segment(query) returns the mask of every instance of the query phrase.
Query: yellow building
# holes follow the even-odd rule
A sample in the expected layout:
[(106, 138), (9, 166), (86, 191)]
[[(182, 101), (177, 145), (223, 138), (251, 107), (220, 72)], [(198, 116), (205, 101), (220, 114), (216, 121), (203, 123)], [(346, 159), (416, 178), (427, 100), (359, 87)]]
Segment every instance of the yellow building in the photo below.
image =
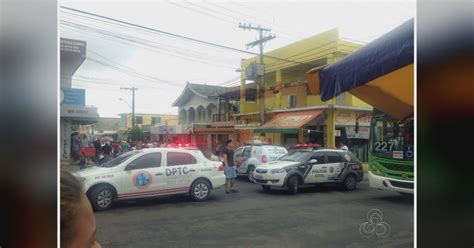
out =
[[(259, 115), (259, 97), (257, 96), (246, 99), (245, 90), (249, 81), (246, 71), (250, 63), (259, 63), (259, 57), (257, 56), (242, 61), (240, 114), (236, 115), (240, 121), (239, 128), (247, 128), (241, 130), (240, 141), (260, 139), (283, 145), (290, 145), (298, 143), (320, 143), (327, 147), (338, 146), (337, 142), (345, 142), (354, 136), (352, 132), (357, 117), (372, 111), (372, 107), (349, 93), (345, 93), (335, 98), (325, 102), (321, 101), (319, 94), (319, 70), (326, 66), (335, 62), (359, 49), (363, 45), (340, 39), (338, 29), (333, 29), (325, 32), (277, 49), (265, 53), (264, 62), (264, 90), (265, 122), (261, 123)], [(301, 118), (297, 120), (293, 116), (285, 113), (296, 113), (300, 113)], [(360, 119), (362, 126), (368, 126), (368, 118)], [(283, 122), (290, 122), (288, 126), (284, 126)], [(302, 117), (305, 112), (307, 117)]]
[[(135, 124), (141, 128), (148, 126), (152, 126), (156, 124), (178, 125), (178, 115), (155, 114), (139, 113), (135, 113)], [(132, 127), (132, 117), (131, 113), (124, 113), (120, 115), (120, 125), (119, 130), (127, 130)]]

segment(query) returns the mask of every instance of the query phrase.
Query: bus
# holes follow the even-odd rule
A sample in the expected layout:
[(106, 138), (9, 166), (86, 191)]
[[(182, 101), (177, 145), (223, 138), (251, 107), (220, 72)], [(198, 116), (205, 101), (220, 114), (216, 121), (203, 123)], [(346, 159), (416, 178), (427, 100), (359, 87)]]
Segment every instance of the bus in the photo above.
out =
[[(415, 124), (414, 113), (414, 20), (411, 19), (386, 34), (367, 44), (360, 49), (333, 64), (327, 66), (319, 71), (320, 87), (320, 96), (322, 101), (326, 101), (343, 93), (348, 92), (374, 107), (371, 117), (368, 158), (369, 166), (369, 185), (374, 188), (393, 191), (405, 194), (414, 194), (414, 159), (415, 155), (414, 138), (414, 128)], [(355, 131), (358, 132), (358, 122), (356, 118)]]
[(369, 181), (370, 187), (387, 190), (395, 191), (404, 194), (413, 194), (414, 184), (414, 120), (413, 116), (400, 120), (392, 117), (376, 109), (372, 113), (370, 130), (369, 147)]

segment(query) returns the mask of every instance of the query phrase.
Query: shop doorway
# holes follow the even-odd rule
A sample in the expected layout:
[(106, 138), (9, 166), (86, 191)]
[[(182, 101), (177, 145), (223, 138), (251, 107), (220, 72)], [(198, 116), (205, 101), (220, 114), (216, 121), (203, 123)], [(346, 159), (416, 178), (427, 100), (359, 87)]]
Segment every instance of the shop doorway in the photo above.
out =
[(282, 137), (283, 142), (282, 146), (292, 146), (298, 144), (298, 134), (283, 134), (283, 139)]

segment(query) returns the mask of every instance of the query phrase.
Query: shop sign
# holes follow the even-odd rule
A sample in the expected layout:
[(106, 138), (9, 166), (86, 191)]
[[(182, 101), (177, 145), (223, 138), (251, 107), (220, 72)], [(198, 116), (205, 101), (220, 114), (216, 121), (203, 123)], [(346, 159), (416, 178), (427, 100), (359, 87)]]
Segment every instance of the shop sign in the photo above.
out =
[(233, 127), (236, 129), (251, 129), (260, 127), (260, 123), (248, 123), (246, 124), (237, 124)]
[(341, 135), (341, 130), (335, 130), (335, 135), (336, 137), (340, 137)]
[(61, 88), (60, 91), (60, 105), (72, 105), (85, 107), (85, 91), (84, 89), (68, 88)]
[(65, 106), (61, 106), (61, 112), (60, 116), (63, 117), (73, 117), (92, 118), (96, 118), (98, 117), (97, 108), (86, 107), (69, 105), (63, 105)]
[(351, 126), (353, 127), (346, 127), (346, 135), (348, 139), (354, 138), (361, 139), (369, 139), (369, 127), (359, 127), (358, 133), (355, 132), (355, 127)]
[[(356, 122), (356, 118), (361, 115), (363, 114), (361, 113), (345, 111), (337, 111), (336, 114), (335, 119), (336, 125), (349, 126), (355, 126)], [(367, 115), (361, 116), (359, 119), (359, 126), (370, 126), (371, 119), (370, 114), (371, 113), (367, 113)]]
[(68, 39), (64, 38), (61, 38), (60, 43), (60, 48), (61, 52), (75, 53), (85, 56), (86, 52), (86, 41)]

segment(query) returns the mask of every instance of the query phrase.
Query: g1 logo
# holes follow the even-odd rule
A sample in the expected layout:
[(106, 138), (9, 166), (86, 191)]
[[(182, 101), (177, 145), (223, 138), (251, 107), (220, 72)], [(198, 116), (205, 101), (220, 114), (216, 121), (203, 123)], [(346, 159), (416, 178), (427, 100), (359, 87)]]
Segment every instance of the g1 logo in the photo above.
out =
[(140, 171), (136, 173), (135, 173), (133, 177), (133, 182), (134, 186), (140, 189), (145, 189), (149, 187), (149, 186), (152, 182), (152, 176), (149, 172), (145, 171)]

